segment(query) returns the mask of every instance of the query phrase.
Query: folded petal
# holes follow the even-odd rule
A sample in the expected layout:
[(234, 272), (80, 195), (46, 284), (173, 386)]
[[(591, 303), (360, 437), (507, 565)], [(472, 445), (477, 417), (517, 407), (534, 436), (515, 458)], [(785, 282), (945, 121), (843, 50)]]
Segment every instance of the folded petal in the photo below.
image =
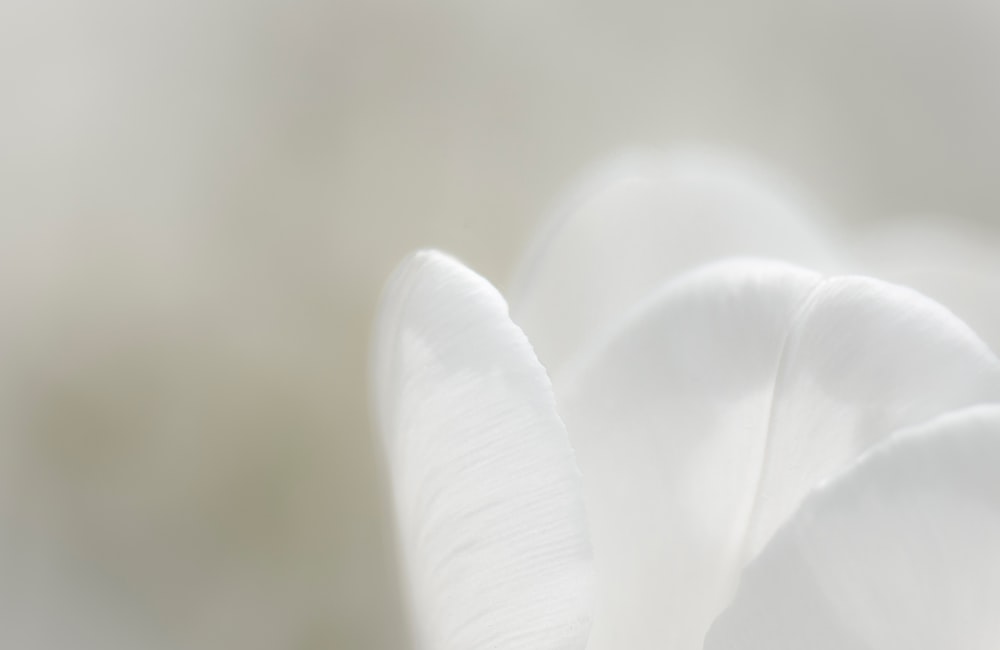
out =
[(1000, 407), (980, 407), (948, 415), (889, 440), (832, 483), (812, 494), (746, 571), (734, 601), (712, 628), (705, 646), (706, 650), (863, 650), (887, 648), (934, 650), (943, 648), (988, 649), (1000, 647), (1000, 459)]
[(593, 629), (594, 648), (699, 649), (706, 629), (731, 594), (740, 571), (813, 486), (855, 460), (859, 454), (895, 429), (924, 421), (956, 408), (1000, 398), (1000, 363), (963, 323), (937, 304), (912, 291), (863, 277), (826, 277), (777, 262), (735, 261), (706, 267), (674, 281), (637, 310), (621, 328), (568, 367), (558, 397), (582, 467), (602, 603)]
[(576, 193), (527, 253), (512, 284), (510, 298), (514, 320), (525, 329), (543, 363), (555, 378), (563, 362), (594, 336), (613, 325), (621, 315), (667, 279), (701, 264), (732, 256), (773, 257), (825, 270), (839, 268), (837, 260), (805, 209), (793, 203), (755, 168), (719, 158), (690, 155), (637, 157), (620, 163), (595, 177)]
[(584, 648), (589, 628), (592, 566), (578, 470), (545, 373), (523, 333), (510, 321), (504, 300), (489, 283), (454, 260), (437, 252), (418, 252), (402, 263), (386, 289), (376, 327), (373, 394), (395, 500), (402, 562), (408, 589), (417, 648), (429, 650), (467, 650), (471, 648), (570, 650)]

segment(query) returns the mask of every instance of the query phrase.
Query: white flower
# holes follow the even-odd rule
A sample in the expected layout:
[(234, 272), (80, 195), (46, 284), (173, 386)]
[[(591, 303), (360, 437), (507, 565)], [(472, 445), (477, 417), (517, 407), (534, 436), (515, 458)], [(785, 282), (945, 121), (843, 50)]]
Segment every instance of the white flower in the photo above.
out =
[(375, 335), (373, 395), (396, 505), (400, 554), (416, 647), (429, 650), (500, 649), (895, 648), (996, 647), (1000, 631), (1000, 406), (976, 406), (1000, 401), (1000, 360), (950, 311), (912, 290), (871, 278), (837, 273), (856, 264), (832, 248), (800, 209), (743, 172), (710, 164), (670, 161), (619, 170), (557, 220), (527, 256), (512, 293), (511, 308), (488, 282), (442, 252), (420, 251), (403, 262), (386, 289)]

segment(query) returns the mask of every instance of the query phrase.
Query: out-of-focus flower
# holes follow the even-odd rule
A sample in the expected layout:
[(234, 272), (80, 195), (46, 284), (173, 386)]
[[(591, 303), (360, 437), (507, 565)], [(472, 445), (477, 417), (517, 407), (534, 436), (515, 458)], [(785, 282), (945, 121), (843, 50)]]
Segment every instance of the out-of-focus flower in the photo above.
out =
[(743, 170), (675, 160), (620, 166), (585, 187), (526, 255), (508, 304), (487, 281), (442, 252), (420, 251), (401, 264), (385, 292), (375, 334), (373, 395), (395, 499), (399, 546), (415, 642), (418, 648), (621, 648), (944, 647), (958, 639), (989, 648), (1000, 639), (994, 620), (1000, 553), (1000, 413), (1000, 376), (1000, 361), (970, 328), (945, 308), (913, 290), (864, 276), (839, 274), (858, 263), (839, 251), (795, 203)]

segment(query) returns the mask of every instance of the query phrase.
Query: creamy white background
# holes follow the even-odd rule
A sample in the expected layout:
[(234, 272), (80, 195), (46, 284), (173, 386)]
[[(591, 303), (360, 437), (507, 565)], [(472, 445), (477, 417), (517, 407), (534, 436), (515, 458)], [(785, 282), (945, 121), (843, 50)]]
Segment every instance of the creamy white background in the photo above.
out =
[[(588, 166), (630, 147), (713, 146), (745, 152), (784, 172), (846, 231), (884, 218), (942, 214), (952, 232), (1000, 225), (1000, 132), (994, 121), (1000, 110), (1000, 7), (985, 1), (654, 2), (401, 2), (4, 0), (0, 10), (0, 334), (4, 411), (1, 512), (35, 547), (73, 567), (85, 567), (84, 592), (99, 581), (111, 620), (133, 619), (147, 645), (199, 648), (391, 648), (401, 642), (396, 587), (366, 397), (369, 332), (377, 293), (388, 272), (407, 251), (426, 245), (448, 250), (503, 287), (518, 253), (561, 190)], [(29, 572), (31, 584), (56, 584), (72, 611), (75, 579)]]

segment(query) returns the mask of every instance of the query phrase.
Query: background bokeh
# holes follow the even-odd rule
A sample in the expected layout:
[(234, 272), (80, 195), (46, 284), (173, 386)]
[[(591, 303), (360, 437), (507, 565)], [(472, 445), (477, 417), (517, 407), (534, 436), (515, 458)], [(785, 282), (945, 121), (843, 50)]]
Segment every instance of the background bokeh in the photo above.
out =
[(993, 227), (999, 219), (1000, 5), (988, 0), (768, 0), (579, 2), (344, 0), (1, 0), (0, 5), (0, 437), (0, 646), (21, 648), (374, 649), (404, 647), (384, 497), (366, 399), (368, 333), (381, 282), (404, 253), (421, 245), (448, 249), (503, 287), (520, 249), (566, 185), (592, 165), (631, 147), (709, 146), (740, 152), (783, 172), (847, 229), (917, 214), (944, 215), (954, 229)]

